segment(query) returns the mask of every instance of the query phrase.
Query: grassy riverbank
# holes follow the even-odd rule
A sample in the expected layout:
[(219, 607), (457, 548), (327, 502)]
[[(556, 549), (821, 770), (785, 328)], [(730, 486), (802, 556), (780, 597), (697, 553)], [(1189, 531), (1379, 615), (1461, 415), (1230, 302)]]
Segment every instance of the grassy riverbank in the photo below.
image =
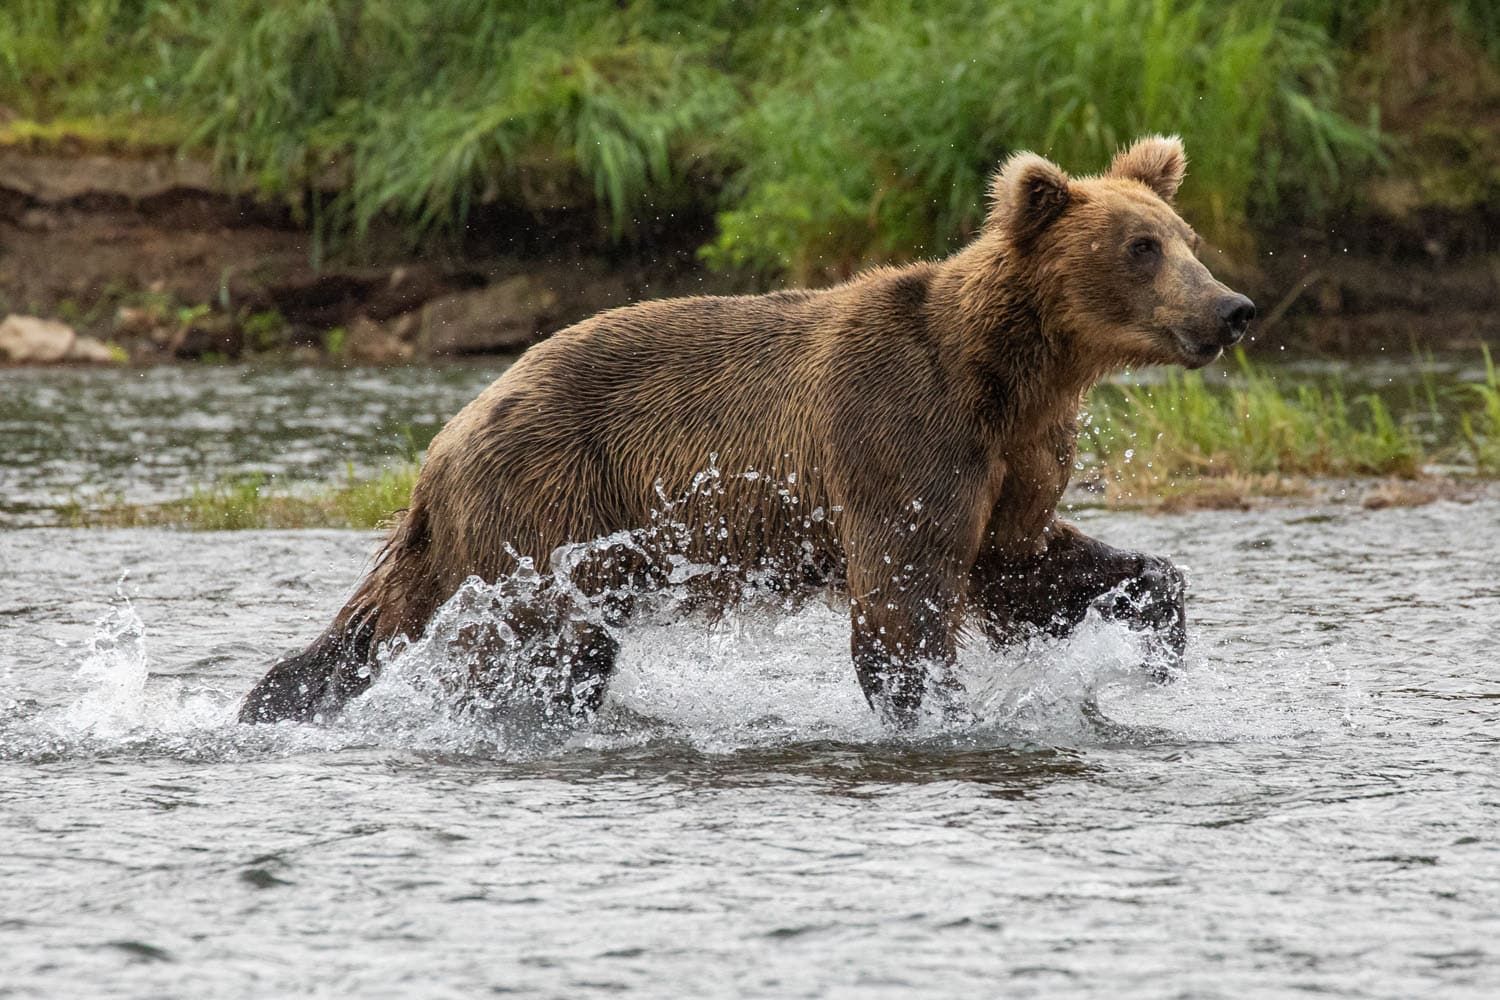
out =
[(74, 527), (174, 527), (208, 531), (225, 530), (325, 528), (369, 529), (382, 525), (407, 504), (420, 467), (414, 460), (388, 467), (372, 478), (359, 478), (350, 473), (328, 484), (288, 490), (261, 476), (238, 476), (199, 488), (181, 499), (154, 504), (134, 504), (106, 501), (99, 503), (75, 502), (61, 512), (63, 522)]
[[(946, 252), (973, 231), (995, 159), (1018, 146), (1043, 149), (1074, 170), (1098, 169), (1120, 143), (1146, 131), (1183, 132), (1195, 165), (1183, 208), (1214, 241), (1245, 258), (1261, 232), (1392, 210), (1480, 211), (1500, 188), (1494, 132), (1472, 113), (1500, 94), (1500, 20), (1487, 0), (1262, 3), (1258, 0), (925, 0), (854, 0), (831, 4), (580, 0), (566, 5), (465, 0), (19, 0), (0, 9), (0, 144), (122, 149), (180, 148), (212, 159), (228, 183), (289, 204), (315, 234), (314, 254), (361, 245), (355, 238), (382, 220), (413, 241), (465, 234), (489, 206), (596, 211), (604, 238), (628, 241), (682, 213), (718, 215), (701, 253), (710, 263), (823, 281), (866, 263)], [(1442, 72), (1422, 71), (1428, 52)]]
[[(1111, 383), (1097, 388), (1089, 399), (1081, 435), (1075, 504), (1162, 510), (1242, 505), (1263, 498), (1319, 498), (1338, 493), (1371, 506), (1413, 503), (1464, 493), (1464, 486), (1500, 479), (1500, 373), (1486, 351), (1483, 381), (1442, 388), (1429, 381), (1392, 396), (1350, 385), (1335, 375), (1292, 379), (1240, 357), (1220, 371), (1166, 373), (1159, 381)], [(420, 467), (415, 460), (402, 462), (367, 480), (348, 471), (331, 483), (288, 489), (261, 477), (241, 477), (206, 486), (181, 499), (161, 504), (79, 503), (62, 514), (74, 526), (171, 526), (202, 530), (327, 527), (375, 528), (406, 504)]]
[(1392, 399), (1367, 389), (1353, 389), (1337, 376), (1291, 381), (1240, 356), (1223, 377), (1169, 369), (1160, 383), (1101, 385), (1090, 397), (1081, 448), (1090, 452), (1083, 472), (1112, 506), (1175, 507), (1237, 501), (1252, 497), (1315, 493), (1318, 480), (1423, 480), (1437, 466), (1482, 479), (1500, 476), (1500, 380), (1488, 349), (1484, 351), (1485, 380), (1440, 390), (1430, 379)]

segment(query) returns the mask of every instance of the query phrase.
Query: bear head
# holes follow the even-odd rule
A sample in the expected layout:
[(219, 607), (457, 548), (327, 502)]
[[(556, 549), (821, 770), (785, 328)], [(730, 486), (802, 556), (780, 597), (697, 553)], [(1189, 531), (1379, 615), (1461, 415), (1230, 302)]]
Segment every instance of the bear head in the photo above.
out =
[(1186, 172), (1186, 156), (1177, 137), (1147, 137), (1119, 153), (1104, 174), (1074, 180), (1055, 164), (1033, 153), (1019, 152), (1003, 163), (991, 186), (992, 207), (985, 228), (1007, 241), (1006, 258), (1030, 282), (1046, 327), (1067, 340), (1081, 360), (1100, 371), (1133, 365), (1178, 363), (1195, 368), (1205, 366), (1242, 338), (1255, 311), (1252, 301), (1216, 280), (1196, 255), (1201, 241), (1171, 205)]

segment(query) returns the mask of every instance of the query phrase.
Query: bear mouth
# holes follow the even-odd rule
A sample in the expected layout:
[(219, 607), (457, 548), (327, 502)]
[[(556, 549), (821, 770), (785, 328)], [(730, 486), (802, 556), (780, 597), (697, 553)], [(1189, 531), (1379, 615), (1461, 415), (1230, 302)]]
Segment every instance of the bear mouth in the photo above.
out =
[(1174, 336), (1185, 366), (1191, 369), (1201, 368), (1211, 363), (1219, 357), (1223, 349), (1219, 343), (1205, 340), (1197, 340), (1179, 332), (1174, 332)]

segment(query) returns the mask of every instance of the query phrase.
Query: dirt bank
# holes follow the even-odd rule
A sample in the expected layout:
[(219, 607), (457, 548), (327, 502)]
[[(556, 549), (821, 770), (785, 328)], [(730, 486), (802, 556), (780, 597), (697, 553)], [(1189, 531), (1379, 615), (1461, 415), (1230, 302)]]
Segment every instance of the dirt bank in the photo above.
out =
[[(379, 228), (358, 244), (325, 254), (314, 239), (313, 207), (270, 204), (219, 187), (206, 165), (167, 154), (125, 156), (85, 151), (0, 149), (0, 311), (61, 320), (81, 333), (118, 345), (133, 363), (289, 354), (311, 361), (334, 356), (380, 363), (512, 351), (597, 310), (643, 298), (756, 290), (756, 279), (709, 272), (694, 253), (708, 238), (713, 220), (707, 211), (658, 220), (627, 247), (610, 247), (592, 213), (577, 209), (541, 212), (491, 207), (459, 239), (418, 254)], [(1340, 355), (1419, 348), (1437, 351), (1500, 343), (1500, 268), (1488, 219), (1413, 217), (1409, 215), (1354, 219), (1345, 233), (1274, 233), (1254, 260), (1217, 263), (1260, 302), (1262, 314), (1256, 351)]]
[(708, 217), (676, 219), (642, 234), (636, 246), (614, 249), (596, 234), (594, 219), (576, 212), (528, 213), (500, 208), (487, 210), (461, 240), (418, 253), (402, 247), (395, 235), (377, 230), (359, 244), (322, 255), (306, 212), (255, 200), (216, 186), (206, 166), (167, 155), (140, 157), (52, 154), (0, 149), (0, 311), (61, 320), (86, 334), (121, 345), (135, 364), (190, 358), (292, 353), (307, 358), (347, 354), (358, 360), (389, 361), (512, 351), (600, 309), (644, 298), (752, 290), (755, 282), (708, 272), (693, 254), (707, 236)]

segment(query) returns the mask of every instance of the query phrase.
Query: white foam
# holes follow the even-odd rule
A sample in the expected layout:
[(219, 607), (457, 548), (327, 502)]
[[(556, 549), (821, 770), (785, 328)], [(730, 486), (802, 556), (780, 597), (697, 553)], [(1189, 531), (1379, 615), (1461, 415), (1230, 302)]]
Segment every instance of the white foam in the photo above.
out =
[[(77, 673), (86, 688), (69, 706), (39, 713), (27, 724), (64, 750), (130, 746), (178, 754), (293, 753), (357, 746), (528, 755), (575, 747), (604, 749), (672, 739), (709, 752), (812, 741), (871, 742), (940, 738), (1078, 746), (1102, 740), (1180, 738), (1199, 740), (1260, 739), (1357, 724), (1362, 695), (1350, 685), (1329, 685), (1316, 664), (1288, 660), (1250, 676), (1221, 662), (1201, 644), (1174, 683), (1156, 684), (1142, 665), (1147, 646), (1142, 636), (1092, 613), (1067, 640), (1038, 637), (1000, 652), (975, 639), (964, 646), (949, 684), (934, 691), (915, 733), (896, 734), (865, 704), (850, 661), (848, 611), (837, 603), (811, 601), (793, 610), (753, 602), (714, 621), (688, 610), (692, 580), (723, 568), (675, 564), (670, 585), (647, 600), (635, 623), (614, 631), (622, 646), (601, 713), (590, 721), (562, 719), (539, 708), (534, 693), (554, 690), (564, 678), (525, 675), (525, 649), (505, 622), (519, 603), (567, 591), (575, 620), (606, 628), (602, 600), (569, 591), (570, 581), (529, 568), (494, 586), (472, 579), (440, 610), (422, 639), (385, 653), (379, 678), (340, 715), (319, 725), (240, 726), (233, 720), (239, 691), (186, 690), (176, 678), (152, 676), (147, 630), (122, 589), (82, 651)], [(512, 660), (500, 696), (476, 697), (466, 681), (477, 665), (494, 666), (496, 648)], [(579, 562), (580, 553), (562, 552), (552, 562), (565, 571)], [(13, 726), (5, 737), (11, 753), (22, 736)]]
[(122, 578), (110, 611), (95, 622), (93, 635), (88, 639), (76, 674), (86, 687), (80, 698), (47, 720), (60, 733), (110, 742), (147, 734), (179, 734), (212, 727), (221, 722), (224, 712), (222, 700), (203, 693), (186, 693), (181, 682), (173, 678), (150, 679), (147, 629), (124, 591)]

